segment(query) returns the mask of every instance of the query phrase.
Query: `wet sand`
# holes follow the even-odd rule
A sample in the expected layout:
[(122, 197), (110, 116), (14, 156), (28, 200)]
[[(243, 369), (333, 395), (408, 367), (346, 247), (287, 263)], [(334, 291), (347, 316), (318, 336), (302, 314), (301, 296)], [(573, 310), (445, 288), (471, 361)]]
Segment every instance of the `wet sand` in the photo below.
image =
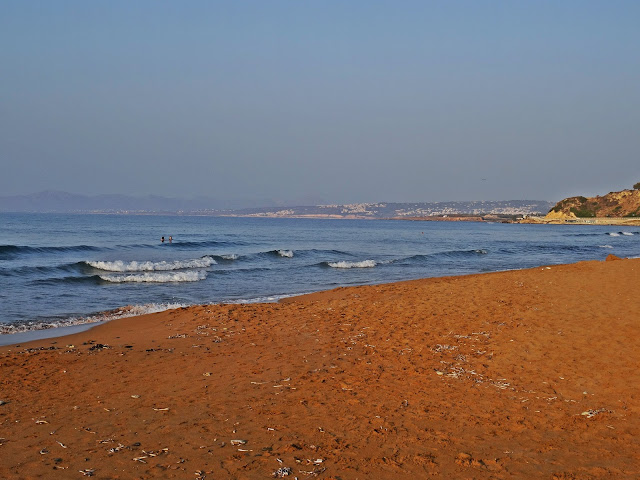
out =
[(527, 478), (576, 479), (640, 477), (640, 298), (640, 259), (533, 268), (526, 270), (338, 289), (270, 304), (202, 306), (113, 321), (76, 335), (0, 348), (0, 478), (195, 478), (317, 478), (328, 479), (415, 478)]

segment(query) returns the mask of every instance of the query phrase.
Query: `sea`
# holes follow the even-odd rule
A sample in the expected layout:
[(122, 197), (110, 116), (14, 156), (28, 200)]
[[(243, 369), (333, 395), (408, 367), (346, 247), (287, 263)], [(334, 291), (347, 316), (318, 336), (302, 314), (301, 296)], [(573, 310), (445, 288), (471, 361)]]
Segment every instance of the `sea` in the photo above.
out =
[(585, 260), (604, 260), (609, 253), (622, 257), (640, 257), (640, 227), (569, 225), (536, 225), (466, 222), (221, 217), (174, 215), (38, 214), (0, 213), (0, 345), (72, 333), (107, 320), (199, 304), (274, 302), (281, 298), (343, 286), (378, 284), (412, 279), (500, 271), (569, 263)]

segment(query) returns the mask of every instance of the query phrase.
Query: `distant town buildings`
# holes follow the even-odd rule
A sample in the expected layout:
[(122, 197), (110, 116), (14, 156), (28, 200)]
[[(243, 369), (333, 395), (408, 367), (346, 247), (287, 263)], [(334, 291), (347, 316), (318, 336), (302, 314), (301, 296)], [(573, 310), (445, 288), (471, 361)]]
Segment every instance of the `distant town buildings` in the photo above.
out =
[(236, 211), (226, 212), (225, 215), (238, 216), (273, 217), (317, 217), (340, 218), (381, 218), (426, 217), (443, 217), (459, 215), (485, 216), (489, 215), (522, 217), (524, 216), (545, 214), (552, 206), (552, 202), (540, 201), (515, 200), (513, 201), (483, 201), (461, 202), (405, 203), (362, 203), (291, 207), (284, 209), (247, 209)]

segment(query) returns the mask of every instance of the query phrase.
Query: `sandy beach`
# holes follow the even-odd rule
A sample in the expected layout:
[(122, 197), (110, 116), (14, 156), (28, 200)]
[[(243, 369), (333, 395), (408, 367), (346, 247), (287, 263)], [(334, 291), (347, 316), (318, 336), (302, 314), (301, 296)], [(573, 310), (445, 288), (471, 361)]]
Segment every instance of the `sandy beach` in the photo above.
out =
[(429, 279), (382, 285), (345, 288), (289, 299), (278, 304), (198, 306), (110, 322), (75, 335), (0, 348), (0, 478), (210, 478), (252, 479), (273, 478), (369, 479), (374, 478), (527, 478), (576, 479), (640, 477), (640, 340), (639, 259), (599, 261), (488, 274)]

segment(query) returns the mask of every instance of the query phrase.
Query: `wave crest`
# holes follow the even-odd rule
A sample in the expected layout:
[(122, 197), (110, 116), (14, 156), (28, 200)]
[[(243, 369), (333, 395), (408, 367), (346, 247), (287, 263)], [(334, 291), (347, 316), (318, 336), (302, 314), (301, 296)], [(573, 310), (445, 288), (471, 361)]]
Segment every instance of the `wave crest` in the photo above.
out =
[(184, 282), (194, 282), (204, 280), (207, 276), (205, 272), (199, 271), (189, 271), (185, 272), (159, 273), (153, 273), (149, 272), (145, 273), (124, 275), (100, 275), (99, 277), (105, 281), (115, 283), (129, 283), (133, 282), (138, 283), (161, 283)]
[(86, 264), (94, 268), (105, 271), (116, 272), (140, 272), (163, 271), (167, 271), (196, 268), (205, 268), (217, 263), (212, 257), (208, 256), (197, 259), (181, 260), (168, 262), (164, 261), (157, 262), (145, 261), (138, 262), (138, 261), (125, 262), (120, 260), (108, 262), (109, 261), (87, 261)]
[(349, 269), (352, 268), (372, 268), (376, 266), (377, 262), (373, 260), (366, 260), (362, 261), (357, 261), (351, 262), (347, 261), (331, 262), (327, 262), (327, 265), (333, 268)]

